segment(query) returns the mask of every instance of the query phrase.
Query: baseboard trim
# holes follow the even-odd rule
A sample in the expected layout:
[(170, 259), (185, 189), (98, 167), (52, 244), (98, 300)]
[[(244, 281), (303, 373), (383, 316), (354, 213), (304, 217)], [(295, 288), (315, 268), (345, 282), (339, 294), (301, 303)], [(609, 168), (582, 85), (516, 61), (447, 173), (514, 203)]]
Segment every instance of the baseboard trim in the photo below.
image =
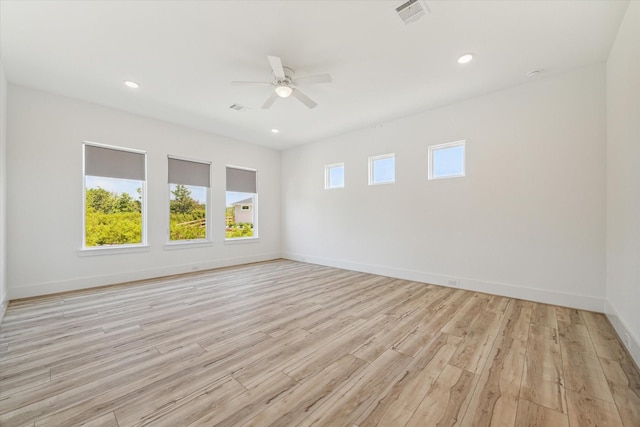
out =
[(54, 281), (13, 287), (9, 287), (7, 300), (12, 300), (91, 288), (148, 279), (212, 269), (272, 260), (281, 258), (281, 253), (270, 253), (248, 257), (230, 258), (206, 262), (142, 270), (105, 275), (76, 278), (70, 280)]
[[(608, 301), (605, 302), (605, 314), (613, 326), (621, 341), (628, 351), (638, 367), (640, 367), (640, 339), (634, 335), (631, 329), (619, 315), (617, 309)], [(629, 343), (625, 342), (625, 334), (628, 334), (629, 338)]]
[(455, 287), (448, 284), (454, 279), (457, 283), (456, 288), (550, 304), (604, 313), (604, 299), (590, 296), (565, 293), (519, 286), (437, 274), (422, 271), (396, 268), (388, 266), (367, 264), (349, 261), (283, 252), (282, 257), (287, 259), (344, 269), (433, 284), (448, 287)]
[(0, 325), (1, 327), (4, 317), (4, 316), (8, 307), (8, 303), (9, 299), (5, 294), (4, 300), (0, 301)]

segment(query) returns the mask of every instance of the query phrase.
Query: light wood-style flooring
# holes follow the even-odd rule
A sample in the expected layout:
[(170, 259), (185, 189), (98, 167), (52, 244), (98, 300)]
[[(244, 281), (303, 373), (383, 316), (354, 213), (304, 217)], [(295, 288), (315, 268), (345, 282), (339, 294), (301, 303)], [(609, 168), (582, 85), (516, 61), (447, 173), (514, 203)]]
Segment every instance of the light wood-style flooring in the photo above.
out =
[(0, 426), (190, 426), (427, 426), (535, 426), (570, 427), (640, 426), (640, 373), (623, 348), (605, 317), (601, 314), (278, 259), (270, 262), (11, 302), (0, 330)]

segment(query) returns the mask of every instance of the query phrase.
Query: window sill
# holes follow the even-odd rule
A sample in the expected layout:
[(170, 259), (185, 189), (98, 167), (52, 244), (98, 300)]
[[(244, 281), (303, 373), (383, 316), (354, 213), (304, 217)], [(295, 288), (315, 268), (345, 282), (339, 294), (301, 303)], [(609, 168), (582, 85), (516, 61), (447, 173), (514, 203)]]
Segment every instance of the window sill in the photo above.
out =
[(464, 172), (463, 174), (459, 174), (442, 176), (434, 176), (428, 177), (428, 180), (439, 180), (443, 179), (460, 178), (465, 177), (465, 176)]
[(121, 245), (117, 246), (102, 246), (83, 248), (78, 251), (78, 256), (84, 257), (87, 256), (93, 256), (108, 255), (121, 254), (132, 253), (147, 252), (151, 251), (149, 245)]
[(246, 238), (243, 238), (225, 239), (224, 244), (227, 245), (241, 244), (252, 243), (258, 243), (259, 241), (259, 237), (250, 237)]
[(174, 241), (165, 243), (164, 250), (176, 250), (194, 248), (204, 247), (208, 247), (213, 246), (213, 242), (209, 240), (193, 240), (191, 241)]

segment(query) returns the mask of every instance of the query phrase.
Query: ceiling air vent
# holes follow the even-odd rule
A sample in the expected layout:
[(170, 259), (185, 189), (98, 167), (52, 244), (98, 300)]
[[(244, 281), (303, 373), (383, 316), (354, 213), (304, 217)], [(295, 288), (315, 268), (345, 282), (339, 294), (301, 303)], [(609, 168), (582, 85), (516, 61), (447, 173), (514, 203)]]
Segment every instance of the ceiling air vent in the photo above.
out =
[(409, 0), (400, 6), (396, 8), (396, 11), (405, 24), (413, 22), (417, 20), (425, 14), (425, 12), (429, 12), (429, 9), (419, 0)]
[(234, 110), (237, 111), (243, 112), (248, 110), (249, 108), (240, 104), (234, 103), (236, 104), (232, 104), (229, 108)]

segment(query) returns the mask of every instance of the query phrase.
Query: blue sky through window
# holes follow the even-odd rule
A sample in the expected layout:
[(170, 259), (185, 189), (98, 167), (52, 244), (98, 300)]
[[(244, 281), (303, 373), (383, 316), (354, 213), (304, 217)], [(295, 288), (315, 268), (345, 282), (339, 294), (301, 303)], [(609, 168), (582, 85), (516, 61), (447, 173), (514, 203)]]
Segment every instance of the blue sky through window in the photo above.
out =
[(344, 166), (334, 166), (329, 168), (329, 188), (344, 187)]
[(385, 157), (387, 158), (374, 159), (372, 163), (372, 183), (376, 184), (378, 183), (395, 182), (395, 157)]
[(451, 147), (437, 149), (433, 151), (433, 177), (443, 177), (464, 174), (464, 146), (459, 145)]
[(138, 199), (138, 194), (137, 189), (143, 187), (143, 181), (106, 177), (92, 176), (86, 175), (86, 189), (94, 189), (99, 187), (110, 192), (118, 194), (127, 193), (134, 199)]
[(230, 207), (235, 203), (239, 201), (253, 197), (254, 193), (237, 192), (227, 191), (226, 194), (226, 207)]
[[(196, 186), (184, 185), (187, 189), (191, 191), (191, 198), (202, 204), (206, 204), (206, 197), (207, 189), (206, 187)], [(177, 185), (178, 184), (170, 184), (170, 192), (174, 191)], [(172, 193), (170, 195), (170, 200), (176, 199)]]
[[(101, 188), (117, 194), (127, 193), (134, 199), (138, 199), (138, 194), (137, 189), (143, 187), (143, 181), (116, 178), (92, 176), (86, 175), (86, 189)], [(191, 192), (191, 197), (200, 203), (206, 203), (206, 187), (193, 186), (185, 185)], [(174, 190), (177, 184), (170, 184), (170, 191)], [(174, 195), (169, 195), (172, 200)]]

